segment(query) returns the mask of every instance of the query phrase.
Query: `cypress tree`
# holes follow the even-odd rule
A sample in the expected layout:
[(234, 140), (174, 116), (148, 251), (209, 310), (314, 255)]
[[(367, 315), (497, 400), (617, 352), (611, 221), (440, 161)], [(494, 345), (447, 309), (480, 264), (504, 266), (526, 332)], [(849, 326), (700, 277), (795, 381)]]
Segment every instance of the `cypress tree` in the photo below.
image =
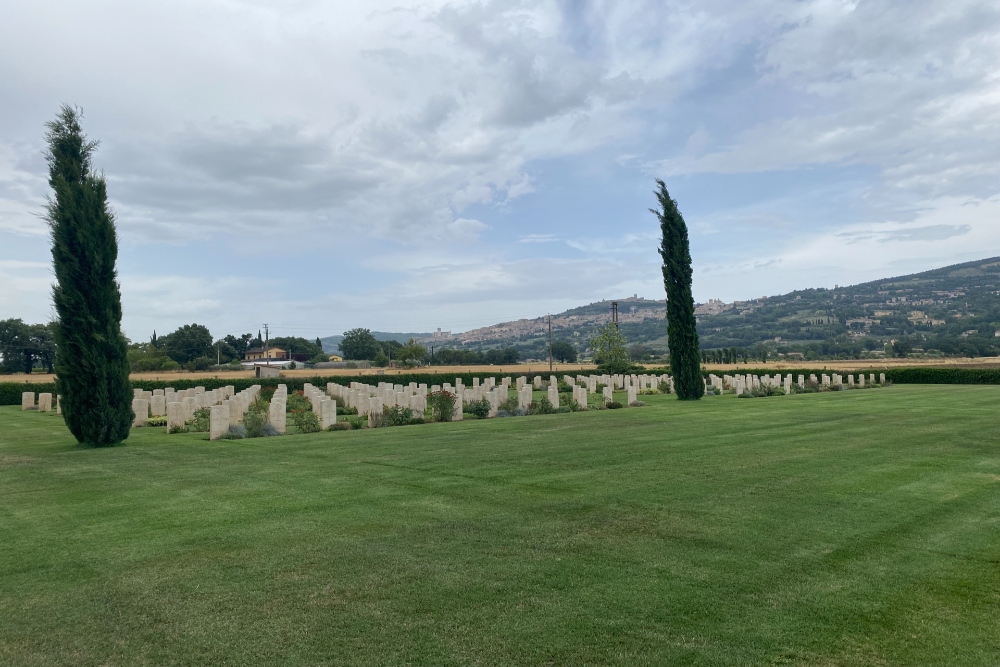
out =
[(120, 293), (115, 267), (118, 249), (113, 215), (108, 206), (105, 179), (91, 171), (91, 161), (98, 142), (88, 141), (80, 126), (81, 112), (64, 104), (54, 121), (47, 123), (49, 183), (54, 192), (46, 207), (46, 218), (50, 226), (54, 272), (57, 282), (53, 289), (54, 304), (58, 318), (55, 334), (57, 345), (55, 368), (64, 419), (70, 431), (79, 442), (95, 446), (107, 446), (119, 443), (127, 438), (133, 417), (126, 341), (120, 329), (122, 310)]
[(677, 397), (681, 400), (697, 400), (704, 395), (705, 387), (701, 371), (698, 338), (692, 291), (692, 263), (687, 228), (676, 202), (671, 198), (663, 181), (657, 178), (658, 189), (654, 191), (660, 206), (660, 210), (650, 209), (661, 222), (662, 242), (659, 251), (663, 261), (662, 270), (667, 299), (667, 327), (670, 362)]

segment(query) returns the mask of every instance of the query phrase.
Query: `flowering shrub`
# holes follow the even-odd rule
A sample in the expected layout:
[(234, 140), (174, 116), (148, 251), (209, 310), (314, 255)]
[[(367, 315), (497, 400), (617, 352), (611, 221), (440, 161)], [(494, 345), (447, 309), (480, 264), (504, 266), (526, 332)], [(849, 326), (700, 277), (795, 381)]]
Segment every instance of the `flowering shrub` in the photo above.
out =
[(427, 397), (427, 403), (431, 410), (436, 421), (448, 422), (452, 420), (454, 413), (456, 397), (449, 392), (443, 390), (431, 393)]

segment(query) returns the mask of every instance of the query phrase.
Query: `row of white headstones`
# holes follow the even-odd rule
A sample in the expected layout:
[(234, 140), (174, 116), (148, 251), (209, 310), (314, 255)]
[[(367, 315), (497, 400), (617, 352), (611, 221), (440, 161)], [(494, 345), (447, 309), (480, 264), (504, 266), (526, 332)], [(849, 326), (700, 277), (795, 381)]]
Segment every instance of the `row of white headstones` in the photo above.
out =
[[(507, 400), (512, 385), (516, 393), (519, 408), (528, 409), (533, 400), (533, 392), (547, 383), (547, 398), (555, 408), (559, 405), (558, 378), (552, 374), (546, 383), (542, 376), (526, 377), (474, 378), (471, 386), (466, 386), (460, 377), (452, 384), (432, 385), (413, 383), (405, 385), (380, 382), (377, 386), (352, 381), (349, 386), (328, 382), (325, 391), (306, 382), (303, 392), (324, 430), (336, 423), (338, 398), (346, 407), (356, 408), (359, 415), (368, 416), (370, 425), (387, 407), (396, 406), (410, 409), (417, 415), (426, 414), (428, 393), (446, 391), (456, 397), (453, 420), (463, 420), (465, 403), (486, 399), (489, 405), (489, 417), (496, 417), (501, 405)], [(193, 419), (198, 409), (210, 409), (210, 439), (215, 440), (229, 432), (230, 427), (240, 424), (249, 407), (260, 394), (260, 384), (238, 392), (230, 385), (214, 390), (199, 387), (183, 390), (169, 388), (150, 391), (135, 388), (132, 404), (134, 416), (133, 426), (145, 426), (150, 417), (166, 416), (167, 432), (180, 430)], [(563, 382), (571, 387), (573, 400), (585, 409), (601, 384), (600, 403), (612, 402), (614, 391), (624, 391), (627, 396), (625, 406), (636, 403), (639, 392), (658, 388), (663, 382), (673, 391), (673, 379), (667, 375), (563, 375)], [(740, 393), (761, 386), (784, 386), (786, 393), (790, 393), (793, 375), (709, 375), (705, 382), (706, 394), (716, 387), (722, 390), (731, 388)], [(287, 385), (280, 384), (268, 406), (268, 422), (279, 434), (286, 431)], [(858, 375), (856, 384), (854, 375), (809, 375), (810, 382), (826, 386), (866, 386), (865, 374)], [(53, 394), (40, 392), (36, 409), (45, 413), (53, 409)], [(22, 410), (35, 408), (35, 392), (23, 392)], [(805, 375), (798, 375), (796, 384), (801, 388), (805, 388)], [(59, 396), (55, 396), (55, 411), (60, 414)], [(875, 384), (875, 374), (870, 374), (867, 382)], [(879, 375), (879, 382), (885, 384), (885, 373)]]
[[(711, 392), (711, 389), (718, 388), (719, 390), (734, 389), (738, 395), (762, 386), (782, 387), (786, 394), (792, 393), (793, 375), (787, 374), (782, 378), (781, 374), (759, 376), (755, 375), (729, 375), (717, 376), (711, 373), (706, 380), (706, 392)], [(866, 386), (866, 374), (858, 374), (856, 383), (854, 374), (845, 375), (835, 374), (822, 374), (818, 377), (814, 374), (809, 375), (809, 382), (824, 387), (837, 388), (846, 387), (858, 387), (862, 388)], [(800, 390), (806, 387), (806, 375), (799, 374), (794, 382)], [(876, 374), (869, 374), (867, 380), (868, 385), (876, 384)], [(884, 385), (886, 381), (885, 373), (880, 373), (878, 377), (878, 383)]]

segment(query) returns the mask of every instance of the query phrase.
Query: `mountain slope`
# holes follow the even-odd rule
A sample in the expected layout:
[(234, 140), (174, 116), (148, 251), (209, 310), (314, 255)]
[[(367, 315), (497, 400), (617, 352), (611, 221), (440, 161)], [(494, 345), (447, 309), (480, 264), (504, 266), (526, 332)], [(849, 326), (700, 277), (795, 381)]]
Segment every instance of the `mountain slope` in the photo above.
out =
[[(994, 334), (1000, 329), (1000, 256), (918, 273), (832, 289), (807, 289), (776, 296), (728, 303), (713, 300), (696, 308), (702, 350), (737, 348), (776, 355), (809, 358), (878, 356), (894, 341), (890, 354), (921, 352), (969, 356), (995, 356), (1000, 350), (1000, 338)], [(548, 319), (541, 317), (506, 322), (453, 335), (373, 332), (379, 340), (415, 338), (425, 344), (442, 348), (487, 349), (505, 345), (519, 348), (522, 359), (547, 357)], [(619, 324), (628, 342), (666, 352), (665, 301), (644, 299), (635, 295), (618, 301)], [(611, 319), (611, 301), (600, 301), (552, 315), (552, 339), (571, 342), (584, 354), (595, 331)], [(333, 351), (341, 336), (323, 338), (324, 350)]]

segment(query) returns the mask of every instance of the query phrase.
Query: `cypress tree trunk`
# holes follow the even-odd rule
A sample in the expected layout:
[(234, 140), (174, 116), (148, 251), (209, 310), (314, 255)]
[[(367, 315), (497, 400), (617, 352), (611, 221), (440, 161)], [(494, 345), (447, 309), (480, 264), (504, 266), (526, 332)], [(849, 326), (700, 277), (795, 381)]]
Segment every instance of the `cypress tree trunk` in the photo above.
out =
[(658, 189), (655, 193), (661, 210), (650, 209), (660, 220), (662, 235), (662, 243), (659, 251), (663, 261), (662, 271), (667, 299), (667, 321), (670, 362), (677, 397), (681, 400), (698, 400), (704, 395), (705, 388), (700, 366), (698, 338), (692, 291), (692, 263), (686, 224), (677, 207), (676, 201), (672, 200), (663, 181), (657, 178)]
[(127, 439), (133, 417), (126, 342), (120, 327), (122, 311), (119, 286), (116, 278), (117, 240), (113, 215), (109, 209), (104, 178), (91, 172), (91, 157), (98, 143), (86, 140), (79, 123), (80, 113), (65, 104), (54, 121), (47, 123), (49, 183), (55, 193), (46, 207), (46, 217), (51, 229), (53, 262), (57, 283), (52, 290), (58, 321), (55, 328), (57, 388), (66, 425), (79, 442), (96, 446), (113, 445)]

